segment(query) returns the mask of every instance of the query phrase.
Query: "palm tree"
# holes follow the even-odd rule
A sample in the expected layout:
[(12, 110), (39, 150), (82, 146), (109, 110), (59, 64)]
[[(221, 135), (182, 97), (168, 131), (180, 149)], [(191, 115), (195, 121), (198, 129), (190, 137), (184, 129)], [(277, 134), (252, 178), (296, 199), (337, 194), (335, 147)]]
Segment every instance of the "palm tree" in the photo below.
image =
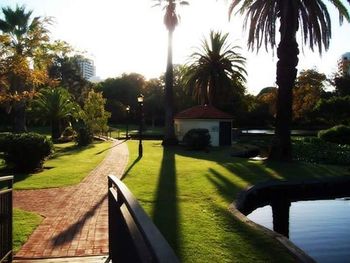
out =
[(51, 122), (52, 139), (58, 139), (60, 136), (62, 131), (61, 127), (62, 121), (67, 120), (73, 117), (77, 117), (79, 113), (80, 109), (79, 105), (73, 101), (71, 95), (66, 89), (57, 87), (59, 88), (46, 88), (41, 90), (37, 98), (33, 102), (33, 114), (37, 116), (41, 119), (47, 121)]
[(246, 73), (245, 66), (245, 58), (239, 53), (235, 51), (240, 47), (229, 45), (227, 40), (228, 34), (223, 34), (219, 32), (210, 31), (210, 35), (209, 40), (205, 39), (202, 42), (202, 46), (198, 51), (190, 55), (191, 63), (185, 73), (185, 85), (190, 88), (195, 98), (203, 104), (213, 105), (217, 106), (227, 98), (231, 98), (234, 89), (244, 90), (245, 77)]
[[(323, 49), (328, 50), (331, 34), (331, 19), (325, 1), (317, 0), (233, 0), (229, 9), (229, 14), (232, 15), (233, 10), (238, 9), (239, 14), (245, 14), (245, 27), (249, 26), (248, 43), (249, 48), (258, 50), (264, 44), (267, 50), (269, 46), (273, 50), (276, 46), (276, 35), (277, 25), (279, 25), (279, 31), (280, 41), (277, 48), (277, 56), (278, 58), (276, 76), (276, 82), (278, 86), (277, 108), (275, 130), (275, 139), (269, 157), (271, 159), (283, 161), (290, 161), (292, 156), (290, 132), (292, 116), (292, 89), (296, 80), (299, 49), (296, 36), (300, 28), (301, 30), (301, 36), (305, 45), (309, 45), (312, 51), (316, 45), (321, 55)], [(349, 12), (340, 0), (330, 0), (329, 2), (338, 10), (340, 25), (344, 18), (350, 22)]]
[(7, 72), (7, 77), (9, 84), (9, 91), (12, 96), (17, 97), (14, 101), (12, 111), (14, 118), (14, 132), (21, 132), (26, 131), (25, 120), (25, 101), (22, 95), (27, 93), (30, 88), (28, 83), (32, 81), (33, 77), (30, 73), (32, 68), (29, 65), (29, 61), (33, 61), (38, 67), (38, 48), (42, 48), (42, 43), (49, 41), (48, 32), (46, 25), (51, 22), (49, 18), (44, 18), (36, 17), (31, 20), (32, 11), (26, 11), (24, 6), (16, 6), (16, 8), (12, 10), (9, 6), (1, 9), (5, 19), (0, 19), (0, 31), (3, 33), (0, 35), (1, 47), (6, 49), (6, 55), (1, 57), (2, 60), (7, 62), (8, 71)]
[(173, 114), (174, 116), (173, 97), (173, 74), (172, 51), (172, 45), (173, 33), (179, 21), (179, 17), (176, 11), (177, 5), (188, 5), (188, 1), (168, 0), (157, 0), (158, 4), (155, 5), (161, 5), (163, 1), (166, 3), (165, 8), (164, 23), (168, 31), (168, 41), (167, 64), (165, 78), (165, 98), (164, 102), (165, 108), (165, 128), (163, 141), (162, 143), (164, 146), (177, 144), (177, 140), (175, 136), (174, 127)]

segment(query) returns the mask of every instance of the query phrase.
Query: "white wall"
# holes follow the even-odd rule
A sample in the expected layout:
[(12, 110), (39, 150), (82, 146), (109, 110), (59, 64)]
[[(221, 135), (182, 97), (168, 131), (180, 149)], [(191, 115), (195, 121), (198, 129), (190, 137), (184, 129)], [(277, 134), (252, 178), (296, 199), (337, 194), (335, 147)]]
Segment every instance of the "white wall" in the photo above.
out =
[(175, 128), (175, 132), (176, 136), (179, 141), (182, 141), (183, 137), (188, 131), (192, 129), (201, 128), (208, 129), (211, 137), (211, 145), (214, 146), (219, 146), (219, 129), (220, 121), (222, 120), (214, 120), (192, 119), (190, 120), (186, 119), (176, 119), (174, 120)]

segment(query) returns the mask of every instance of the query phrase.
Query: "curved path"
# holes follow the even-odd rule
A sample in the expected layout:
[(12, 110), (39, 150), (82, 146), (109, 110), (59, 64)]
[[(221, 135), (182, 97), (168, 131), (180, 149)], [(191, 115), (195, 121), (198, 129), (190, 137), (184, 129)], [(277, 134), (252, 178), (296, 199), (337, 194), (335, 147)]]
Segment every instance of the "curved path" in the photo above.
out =
[(28, 211), (32, 211), (38, 213), (44, 217), (42, 222), (15, 256), (15, 258), (40, 258), (86, 256), (108, 254), (108, 224), (107, 191), (107, 175), (112, 173), (120, 178), (123, 174), (128, 161), (128, 149), (126, 143), (121, 141), (114, 141), (106, 158), (79, 184), (74, 186), (59, 188), (36, 190), (14, 191), (14, 206)]

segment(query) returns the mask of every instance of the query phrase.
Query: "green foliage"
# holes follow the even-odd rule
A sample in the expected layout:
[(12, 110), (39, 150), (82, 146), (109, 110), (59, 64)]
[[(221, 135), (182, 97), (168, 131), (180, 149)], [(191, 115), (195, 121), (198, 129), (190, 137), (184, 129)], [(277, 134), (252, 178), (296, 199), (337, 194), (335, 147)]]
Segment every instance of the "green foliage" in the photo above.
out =
[(293, 103), (292, 107), (293, 113), (293, 120), (303, 120), (307, 119), (315, 106), (321, 97), (324, 92), (324, 85), (326, 80), (326, 76), (314, 69), (309, 70), (302, 70), (299, 75), (296, 81), (295, 87), (293, 89)]
[(186, 147), (191, 150), (205, 150), (209, 147), (210, 143), (210, 135), (208, 129), (201, 129), (197, 128), (199, 129), (192, 129), (187, 132), (183, 137), (183, 141)]
[(32, 107), (32, 111), (33, 115), (37, 118), (42, 120), (47, 121), (51, 124), (52, 128), (52, 138), (55, 139), (59, 138), (61, 134), (61, 123), (64, 121), (68, 121), (73, 120), (77, 118), (80, 110), (80, 106), (72, 100), (72, 97), (69, 92), (65, 89), (60, 87), (54, 88), (49, 87), (41, 90), (37, 97), (33, 102)]
[(194, 97), (202, 104), (208, 104), (220, 107), (222, 103), (226, 103), (232, 99), (237, 94), (244, 94), (245, 89), (244, 84), (246, 80), (245, 77), (247, 73), (245, 69), (245, 59), (237, 50), (240, 48), (237, 46), (233, 46), (228, 43), (228, 34), (223, 34), (219, 32), (210, 31), (209, 40), (205, 39), (203, 40), (201, 49), (190, 56), (192, 61), (185, 74), (184, 78), (186, 86), (192, 91)]
[(75, 136), (76, 134), (75, 130), (70, 126), (66, 127), (64, 131), (62, 133), (62, 137), (66, 137)]
[(332, 143), (326, 142), (317, 138), (306, 138), (304, 139), (293, 141), (293, 145), (294, 159), (296, 160), (309, 162), (314, 163), (323, 164), (350, 165), (350, 145), (340, 145)]
[(348, 126), (342, 125), (338, 125), (326, 130), (322, 130), (318, 133), (318, 137), (324, 141), (329, 142), (341, 144), (346, 144), (350, 145), (350, 127)]
[(77, 136), (77, 132), (74, 130), (72, 126), (67, 126), (63, 132), (62, 131), (61, 137), (56, 140), (57, 143), (63, 143), (70, 142), (75, 140)]
[(63, 42), (55, 42), (55, 44), (63, 46), (66, 50), (63, 52), (54, 54), (51, 65), (48, 70), (49, 77), (58, 81), (60, 86), (65, 87), (72, 95), (75, 101), (79, 103), (79, 105), (83, 105), (84, 100), (87, 96), (88, 92), (92, 87), (91, 83), (83, 78), (80, 72), (80, 69), (78, 64), (78, 60), (82, 58), (82, 56), (73, 56), (73, 57), (66, 55), (73, 50), (67, 43)]
[(86, 126), (83, 126), (78, 129), (76, 140), (79, 146), (85, 146), (91, 144), (93, 141), (93, 134), (90, 129)]
[(329, 99), (321, 99), (317, 104), (314, 110), (315, 114), (319, 117), (322, 118), (332, 125), (335, 125), (341, 123), (345, 124), (350, 123), (350, 111), (349, 113), (350, 105), (350, 96), (347, 96), (343, 97), (333, 97)]
[(138, 106), (137, 101), (137, 97), (139, 94), (144, 92), (143, 90), (146, 84), (145, 78), (141, 74), (132, 73), (130, 74), (123, 74), (122, 76), (115, 78), (109, 78), (102, 82), (98, 84), (98, 91), (102, 92), (105, 99), (106, 97), (106, 110), (111, 112), (111, 121), (117, 123), (126, 119), (126, 106), (130, 104), (130, 114), (129, 118), (133, 119), (137, 112)]
[(350, 77), (348, 76), (336, 76), (333, 81), (333, 84), (335, 87), (336, 94), (339, 96), (350, 96)]
[(37, 170), (42, 168), (45, 159), (52, 153), (53, 147), (51, 140), (47, 139), (46, 136), (34, 133), (30, 133), (16, 134), (7, 133), (0, 135), (0, 152), (4, 152), (4, 159), (7, 165), (9, 166), (13, 165), (16, 171), (25, 172), (29, 172)]
[(92, 134), (103, 133), (108, 131), (108, 124), (107, 126), (108, 118), (112, 115), (105, 110), (106, 99), (103, 98), (101, 92), (90, 91), (87, 98), (84, 103), (83, 111), (81, 112), (81, 116), (87, 128)]
[[(13, 121), (13, 129), (17, 132), (22, 132), (26, 131), (25, 113), (26, 103), (33, 96), (35, 88), (44, 84), (47, 80), (47, 66), (50, 62), (50, 57), (49, 32), (47, 28), (51, 22), (51, 18), (33, 17), (32, 15), (33, 11), (27, 11), (25, 6), (17, 6), (15, 8), (7, 7), (2, 7), (3, 19), (0, 20), (0, 98), (1, 106), (11, 106)], [(29, 64), (30, 60), (34, 63), (33, 67)]]

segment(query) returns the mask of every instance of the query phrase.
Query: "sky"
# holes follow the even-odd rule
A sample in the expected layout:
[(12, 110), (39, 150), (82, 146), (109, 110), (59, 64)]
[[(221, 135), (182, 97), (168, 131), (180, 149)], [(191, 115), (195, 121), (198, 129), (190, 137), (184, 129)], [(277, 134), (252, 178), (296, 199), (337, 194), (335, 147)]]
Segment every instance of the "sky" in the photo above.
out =
[[(165, 71), (166, 65), (167, 43), (167, 32), (163, 22), (163, 10), (159, 7), (152, 7), (156, 1), (147, 0), (17, 0), (0, 0), (0, 7), (7, 6), (23, 5), (32, 10), (35, 16), (50, 16), (54, 18), (55, 23), (50, 27), (52, 38), (66, 41), (78, 50), (86, 52), (87, 56), (94, 60), (96, 68), (96, 74), (103, 79), (110, 77), (116, 77), (124, 73), (136, 72), (142, 74), (148, 79), (158, 77)], [(173, 64), (183, 64), (187, 62), (190, 54), (200, 45), (203, 38), (208, 37), (210, 30), (219, 30), (225, 33), (229, 33), (229, 39), (232, 44), (242, 46), (241, 52), (247, 59), (247, 88), (249, 93), (256, 94), (264, 87), (275, 85), (276, 58), (276, 52), (269, 51), (268, 54), (263, 47), (259, 52), (247, 50), (247, 35), (243, 28), (243, 19), (238, 15), (228, 18), (228, 10), (229, 0), (187, 0), (191, 4), (178, 9), (181, 19), (179, 26), (175, 29), (173, 48)], [(350, 24), (345, 23), (339, 28), (338, 15), (331, 7), (330, 12), (333, 19), (332, 27), (333, 33), (329, 50), (320, 57), (318, 51), (311, 52), (308, 47), (300, 47), (301, 51), (298, 70), (315, 68), (321, 72), (330, 75), (337, 70), (337, 61), (342, 54), (350, 51)]]

